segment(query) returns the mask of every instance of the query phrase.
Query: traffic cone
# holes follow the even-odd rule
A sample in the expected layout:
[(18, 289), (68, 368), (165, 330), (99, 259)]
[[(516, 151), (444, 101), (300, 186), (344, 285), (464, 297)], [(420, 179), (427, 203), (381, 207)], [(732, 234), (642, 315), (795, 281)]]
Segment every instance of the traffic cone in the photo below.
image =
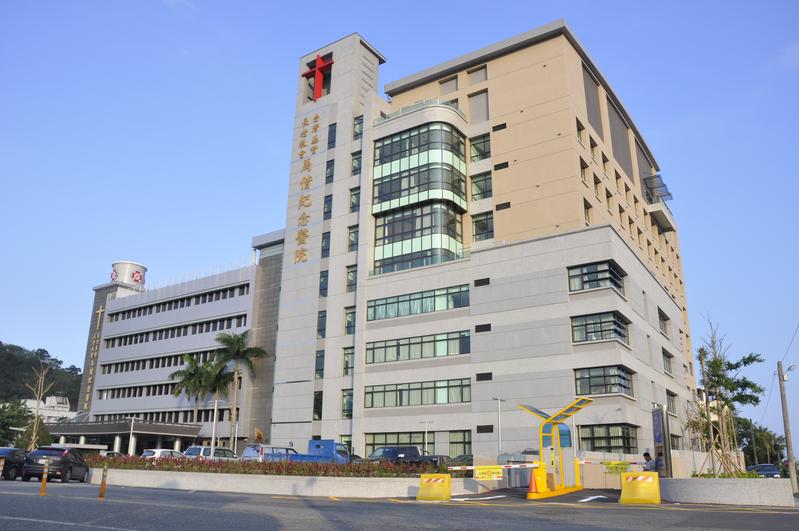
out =
[(536, 479), (536, 473), (535, 475), (536, 469), (534, 468), (530, 470), (531, 474), (530, 481), (528, 489), (528, 495), (531, 494), (537, 494), (538, 492), (537, 484)]

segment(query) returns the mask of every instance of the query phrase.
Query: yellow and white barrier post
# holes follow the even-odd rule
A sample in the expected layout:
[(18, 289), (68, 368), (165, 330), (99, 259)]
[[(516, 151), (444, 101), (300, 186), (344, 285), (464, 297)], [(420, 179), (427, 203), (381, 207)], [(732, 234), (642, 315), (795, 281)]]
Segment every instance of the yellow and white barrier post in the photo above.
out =
[(107, 480), (108, 469), (108, 465), (106, 462), (103, 466), (103, 472), (101, 481), (100, 492), (98, 498), (101, 502), (105, 500), (105, 496)]
[(428, 501), (447, 501), (451, 499), (451, 474), (422, 474), (420, 478), (420, 487), (416, 497), (417, 500)]
[(41, 481), (39, 496), (46, 496), (46, 487), (49, 471), (49, 460), (45, 460), (42, 474)]
[(619, 501), (622, 504), (661, 504), (659, 484), (659, 478), (657, 472), (625, 472), (621, 474), (621, 495)]

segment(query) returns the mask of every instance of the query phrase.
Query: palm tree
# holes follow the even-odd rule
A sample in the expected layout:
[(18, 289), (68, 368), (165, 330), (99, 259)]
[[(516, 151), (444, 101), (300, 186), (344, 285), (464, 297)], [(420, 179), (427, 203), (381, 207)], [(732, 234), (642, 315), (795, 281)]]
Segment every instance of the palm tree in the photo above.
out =
[[(209, 361), (203, 364), (202, 368), (205, 375), (204, 380), (206, 393), (213, 393), (217, 402), (221, 396), (226, 398), (232, 381), (234, 376), (232, 372), (227, 371), (227, 361), (217, 359), (213, 361)], [(212, 448), (216, 446), (216, 418), (214, 418), (214, 430), (212, 436)]]
[(188, 354), (184, 354), (183, 358), (186, 365), (185, 368), (174, 372), (169, 375), (170, 380), (179, 380), (172, 394), (176, 397), (185, 392), (186, 395), (194, 398), (194, 410), (192, 419), (194, 423), (198, 423), (198, 409), (200, 397), (208, 393), (206, 386), (207, 373), (204, 369), (204, 365), (200, 364), (195, 356)]
[(252, 379), (255, 375), (254, 360), (270, 356), (267, 352), (258, 347), (248, 347), (249, 329), (240, 334), (223, 332), (216, 336), (216, 341), (220, 344), (219, 357), (219, 363), (224, 364), (232, 361), (234, 365), (232, 387), (233, 391), (232, 406), (230, 420), (230, 447), (236, 452), (237, 441), (234, 430), (237, 422), (237, 401), (240, 373), (240, 365), (244, 366)]

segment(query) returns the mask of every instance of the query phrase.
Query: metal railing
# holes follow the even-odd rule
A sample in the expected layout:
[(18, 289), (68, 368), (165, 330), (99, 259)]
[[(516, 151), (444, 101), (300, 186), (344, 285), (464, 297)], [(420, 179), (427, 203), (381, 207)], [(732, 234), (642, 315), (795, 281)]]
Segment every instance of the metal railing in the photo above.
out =
[(433, 106), (447, 106), (453, 110), (466, 122), (466, 118), (463, 112), (451, 101), (441, 98), (436, 99), (423, 100), (407, 106), (401, 107), (399, 110), (380, 117), (374, 120), (373, 125), (376, 126), (390, 120), (410, 113), (423, 108)]

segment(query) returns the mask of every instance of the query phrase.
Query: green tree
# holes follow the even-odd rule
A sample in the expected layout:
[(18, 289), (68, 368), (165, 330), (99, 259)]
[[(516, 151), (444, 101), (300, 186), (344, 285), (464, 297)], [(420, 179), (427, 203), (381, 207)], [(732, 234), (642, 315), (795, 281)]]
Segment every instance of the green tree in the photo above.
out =
[(52, 437), (44, 424), (40, 422), (36, 435), (36, 441), (32, 440), (33, 436), (35, 419), (29, 423), (24, 432), (23, 431), (16, 443), (18, 448), (26, 449), (30, 451), (36, 448), (50, 445), (53, 441)]
[[(213, 393), (216, 401), (220, 400), (220, 396), (226, 398), (233, 379), (233, 373), (227, 370), (227, 364), (223, 361), (218, 360), (206, 362), (203, 366), (203, 370), (207, 372), (205, 378), (207, 393)], [(216, 441), (212, 441), (212, 445), (216, 446)]]
[(185, 368), (174, 372), (168, 377), (172, 380), (178, 380), (173, 395), (177, 398), (182, 392), (188, 396), (193, 398), (194, 403), (193, 422), (198, 423), (198, 410), (200, 397), (205, 395), (209, 392), (207, 381), (209, 372), (203, 365), (198, 362), (197, 358), (189, 354), (184, 354), (183, 358), (185, 363)]
[(220, 345), (219, 354), (219, 363), (233, 363), (232, 398), (232, 405), (230, 417), (230, 446), (235, 452), (237, 444), (235, 430), (237, 419), (237, 402), (239, 383), (241, 376), (240, 366), (245, 368), (250, 378), (255, 378), (255, 360), (269, 356), (267, 352), (260, 348), (247, 346), (249, 338), (249, 330), (240, 334), (232, 333), (221, 333), (217, 335), (216, 340)]
[[(785, 441), (783, 436), (777, 434), (766, 427), (753, 422), (749, 419), (740, 417), (736, 417), (736, 430), (739, 441), (747, 463), (751, 464), (755, 464), (754, 453), (753, 451), (756, 447), (757, 453), (757, 463), (770, 463), (779, 465), (785, 453)], [(754, 445), (752, 436), (754, 430)]]
[(0, 404), (0, 446), (13, 444), (19, 433), (11, 428), (23, 428), (28, 425), (32, 417), (29, 411), (21, 401), (13, 401), (4, 404)]

